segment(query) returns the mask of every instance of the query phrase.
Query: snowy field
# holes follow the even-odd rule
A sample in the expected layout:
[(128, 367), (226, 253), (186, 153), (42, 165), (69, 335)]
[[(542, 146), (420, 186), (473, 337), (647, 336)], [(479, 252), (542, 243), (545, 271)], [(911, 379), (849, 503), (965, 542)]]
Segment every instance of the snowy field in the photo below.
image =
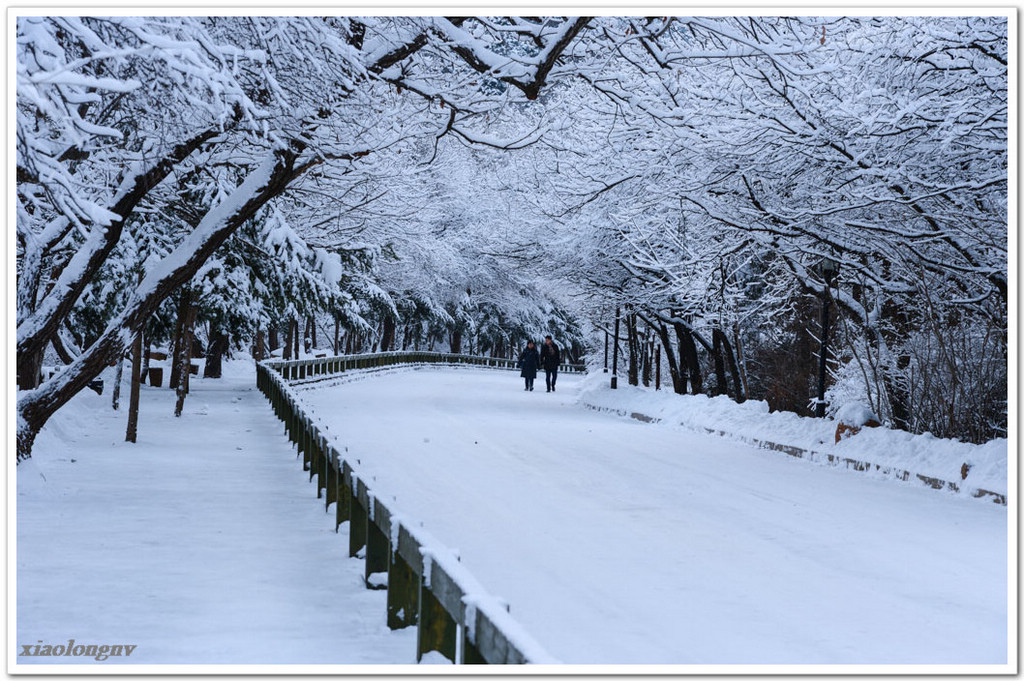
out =
[[(301, 387), (300, 396), (330, 427), (372, 489), (454, 551), (489, 593), (509, 601), (512, 616), (555, 657), (566, 663), (589, 665), (1005, 665), (1008, 660), (1008, 508), (969, 497), (814, 464), (666, 424), (643, 424), (578, 405), (579, 391), (598, 380), (562, 375), (557, 393), (524, 392), (515, 373), (464, 368), (451, 370), (409, 368)], [(132, 655), (99, 662), (77, 658), (19, 658), (16, 663), (303, 665), (407, 665), (415, 661), (415, 630), (391, 632), (385, 626), (385, 595), (363, 588), (361, 560), (347, 558), (346, 525), (338, 535), (254, 381), (251, 363), (230, 363), (225, 380), (195, 380), (182, 419), (173, 418), (173, 392), (144, 388), (138, 445), (123, 443), (125, 411), (111, 412), (108, 395), (81, 394), (42, 431), (33, 459), (17, 470), (17, 644), (132, 644)]]

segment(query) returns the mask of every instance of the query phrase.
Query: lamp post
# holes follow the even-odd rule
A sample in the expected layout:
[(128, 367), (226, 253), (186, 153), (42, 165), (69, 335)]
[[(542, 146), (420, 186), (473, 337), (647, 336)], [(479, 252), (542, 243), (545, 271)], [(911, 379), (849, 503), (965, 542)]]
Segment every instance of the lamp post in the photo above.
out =
[(839, 271), (839, 263), (826, 256), (815, 266), (815, 270), (825, 284), (822, 291), (820, 353), (818, 381), (818, 396), (816, 404), (816, 417), (821, 418), (825, 417), (825, 383), (827, 366), (827, 337), (829, 318), (829, 309), (831, 302), (831, 285)]

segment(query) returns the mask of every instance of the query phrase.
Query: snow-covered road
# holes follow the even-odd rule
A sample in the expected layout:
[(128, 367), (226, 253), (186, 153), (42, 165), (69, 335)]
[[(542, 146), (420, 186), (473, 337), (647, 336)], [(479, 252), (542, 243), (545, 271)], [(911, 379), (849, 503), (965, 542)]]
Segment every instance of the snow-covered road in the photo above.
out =
[(299, 389), (302, 400), (324, 421), (372, 489), (461, 555), (462, 562), (491, 593), (509, 601), (512, 615), (556, 658), (575, 664), (1006, 664), (1008, 652), (1007, 510), (994, 504), (813, 464), (665, 425), (649, 425), (584, 409), (575, 402), (581, 378), (563, 374), (556, 393), (524, 392), (515, 373), (480, 369), (426, 369), (385, 372), (362, 380), (315, 384)]

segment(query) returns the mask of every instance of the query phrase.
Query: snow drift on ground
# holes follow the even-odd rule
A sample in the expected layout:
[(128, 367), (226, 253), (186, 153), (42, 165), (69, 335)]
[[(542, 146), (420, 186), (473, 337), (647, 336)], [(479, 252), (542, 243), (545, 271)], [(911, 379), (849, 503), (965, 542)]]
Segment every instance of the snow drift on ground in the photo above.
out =
[[(637, 412), (675, 425), (680, 425), (703, 432), (707, 429), (724, 432), (730, 436), (748, 441), (756, 439), (829, 454), (883, 466), (891, 466), (958, 484), (962, 490), (984, 489), (1006, 495), (1008, 488), (1008, 441), (1002, 438), (980, 445), (877, 427), (862, 428), (856, 435), (835, 442), (837, 420), (801, 417), (789, 412), (770, 412), (766, 402), (753, 400), (738, 404), (726, 396), (677, 395), (670, 391), (630, 386), (620, 379), (618, 390), (610, 389), (609, 374), (593, 373), (588, 375), (581, 392), (581, 403), (627, 413)], [(866, 407), (852, 403), (844, 408), (853, 421), (862, 421)], [(964, 463), (970, 466), (967, 479), (960, 477)]]

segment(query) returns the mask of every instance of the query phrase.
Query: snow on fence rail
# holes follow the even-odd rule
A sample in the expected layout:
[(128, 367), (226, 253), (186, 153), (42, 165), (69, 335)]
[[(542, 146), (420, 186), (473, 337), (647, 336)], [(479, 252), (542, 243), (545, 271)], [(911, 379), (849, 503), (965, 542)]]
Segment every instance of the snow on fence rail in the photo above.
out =
[[(345, 521), (349, 522), (349, 556), (365, 555), (365, 584), (372, 589), (387, 589), (387, 625), (393, 629), (417, 625), (417, 661), (434, 650), (452, 661), (464, 664), (516, 664), (557, 662), (508, 614), (507, 605), (487, 595), (454, 555), (398, 514), (374, 493), (326, 437), (327, 426), (305, 414), (288, 381), (338, 373), (352, 369), (370, 369), (403, 364), (438, 363), (470, 364), (498, 368), (515, 368), (511, 360), (440, 353), (398, 352), (289, 361), (266, 361), (257, 365), (257, 386), (268, 399), (310, 473), (310, 481), (317, 477), (317, 498), (323, 498), (327, 512), (335, 504), (335, 531)], [(569, 371), (583, 371), (582, 365), (569, 365)]]

